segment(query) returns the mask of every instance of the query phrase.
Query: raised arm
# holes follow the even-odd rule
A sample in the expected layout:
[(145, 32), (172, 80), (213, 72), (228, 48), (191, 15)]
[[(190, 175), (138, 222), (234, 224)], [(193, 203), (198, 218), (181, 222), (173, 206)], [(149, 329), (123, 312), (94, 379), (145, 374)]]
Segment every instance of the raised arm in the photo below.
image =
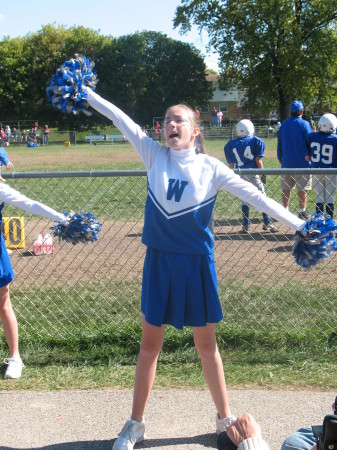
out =
[(132, 145), (140, 156), (147, 170), (152, 166), (152, 157), (156, 150), (163, 147), (162, 146), (149, 137), (133, 120), (117, 107), (101, 97), (91, 89), (87, 87), (83, 87), (83, 91), (87, 94), (87, 100), (90, 106), (103, 115), (110, 119)]

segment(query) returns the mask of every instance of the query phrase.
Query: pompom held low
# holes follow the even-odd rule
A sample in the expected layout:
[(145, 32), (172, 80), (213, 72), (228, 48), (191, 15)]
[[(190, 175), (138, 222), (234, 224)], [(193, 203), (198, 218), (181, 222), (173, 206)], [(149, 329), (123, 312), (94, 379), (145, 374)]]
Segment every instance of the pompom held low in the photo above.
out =
[(53, 230), (53, 235), (59, 237), (60, 240), (64, 240), (73, 244), (82, 243), (92, 242), (97, 241), (97, 235), (101, 230), (101, 224), (97, 220), (90, 212), (84, 213), (76, 213), (70, 212), (69, 215), (66, 212), (65, 215), (68, 219), (65, 223), (61, 223), (50, 228)]
[(81, 111), (88, 115), (92, 114), (85, 109), (88, 107), (87, 98), (87, 94), (83, 90), (83, 86), (87, 86), (94, 90), (97, 83), (96, 71), (94, 69), (94, 63), (84, 56), (76, 54), (74, 58), (66, 61), (51, 78), (50, 83), (46, 90), (47, 96), (47, 101), (51, 102), (54, 107), (61, 110), (64, 113), (72, 113), (76, 114)]
[(319, 214), (312, 214), (307, 219), (302, 229), (296, 232), (296, 241), (293, 247), (292, 253), (295, 258), (297, 264), (304, 268), (309, 268), (314, 266), (327, 257), (331, 256), (331, 253), (337, 250), (337, 243), (335, 237), (335, 232), (337, 229), (337, 224), (329, 215)]

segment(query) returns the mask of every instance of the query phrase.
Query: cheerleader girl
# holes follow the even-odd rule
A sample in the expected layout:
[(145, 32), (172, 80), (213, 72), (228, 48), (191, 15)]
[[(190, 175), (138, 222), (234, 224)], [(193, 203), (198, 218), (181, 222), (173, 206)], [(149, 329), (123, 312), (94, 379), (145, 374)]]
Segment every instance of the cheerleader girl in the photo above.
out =
[[(24, 366), (19, 351), (19, 347), (18, 326), (16, 317), (11, 304), (9, 290), (9, 285), (14, 278), (14, 274), (3, 236), (1, 232), (0, 241), (0, 316), (7, 344), (9, 348), (9, 357), (4, 360), (7, 367), (4, 376), (5, 379), (15, 379), (20, 377)], [(57, 222), (66, 224), (68, 220), (64, 215), (37, 201), (32, 200), (5, 184), (3, 178), (0, 177), (0, 224), (2, 221), (2, 212), (5, 202), (33, 214), (39, 215)]]
[[(215, 326), (223, 317), (219, 299), (213, 252), (214, 242), (213, 235), (208, 227), (217, 195), (220, 190), (226, 190), (294, 230), (298, 229), (305, 223), (276, 202), (264, 195), (250, 183), (242, 179), (220, 161), (205, 154), (200, 121), (193, 110), (183, 104), (170, 107), (166, 112), (163, 124), (163, 130), (167, 146), (162, 145), (148, 136), (125, 114), (115, 106), (102, 98), (89, 88), (83, 87), (89, 105), (110, 119), (137, 151), (147, 170), (148, 186), (142, 241), (147, 247), (143, 271), (141, 304), (142, 320), (142, 338), (136, 369), (132, 412), (114, 444), (113, 450), (132, 450), (135, 444), (145, 438), (144, 412), (155, 377), (157, 361), (164, 339), (165, 325), (169, 324), (179, 329), (185, 326), (193, 327), (194, 342), (201, 359), (203, 372), (217, 410), (216, 417), (216, 430), (219, 435), (235, 418), (230, 411), (222, 362), (216, 342)], [(198, 139), (200, 142), (198, 152), (195, 145)]]

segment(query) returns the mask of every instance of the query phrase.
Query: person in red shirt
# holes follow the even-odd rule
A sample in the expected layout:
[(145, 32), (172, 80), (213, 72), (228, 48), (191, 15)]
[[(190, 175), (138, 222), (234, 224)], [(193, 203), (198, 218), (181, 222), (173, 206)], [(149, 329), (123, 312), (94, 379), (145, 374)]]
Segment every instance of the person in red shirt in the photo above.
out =
[(155, 134), (159, 136), (161, 135), (161, 126), (159, 122), (156, 122), (155, 127), (154, 127), (156, 131)]

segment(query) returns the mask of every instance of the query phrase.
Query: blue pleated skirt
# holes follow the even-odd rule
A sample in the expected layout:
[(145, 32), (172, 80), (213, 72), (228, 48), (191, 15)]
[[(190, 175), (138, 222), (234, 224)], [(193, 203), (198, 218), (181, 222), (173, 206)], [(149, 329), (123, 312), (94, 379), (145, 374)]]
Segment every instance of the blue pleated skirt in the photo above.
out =
[(0, 287), (2, 287), (10, 283), (14, 278), (14, 273), (12, 267), (3, 236), (1, 230), (0, 233)]
[(214, 259), (213, 255), (186, 255), (159, 251), (152, 248), (147, 248), (144, 264), (141, 303), (141, 310), (147, 322), (155, 326), (160, 326), (165, 323), (181, 329), (185, 326), (199, 327), (204, 326), (208, 323), (215, 323), (221, 321), (223, 317), (218, 294), (218, 289)]

